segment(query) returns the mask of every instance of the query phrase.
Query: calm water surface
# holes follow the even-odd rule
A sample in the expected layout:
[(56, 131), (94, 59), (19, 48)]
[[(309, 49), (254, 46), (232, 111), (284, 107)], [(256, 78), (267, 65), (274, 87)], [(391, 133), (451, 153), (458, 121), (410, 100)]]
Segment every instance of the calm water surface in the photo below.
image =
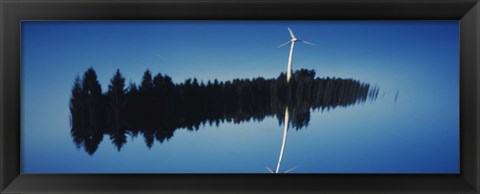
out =
[[(454, 168), (458, 163), (458, 146), (454, 146), (458, 139), (458, 131), (451, 130), (458, 127), (458, 112), (445, 111), (449, 103), (433, 103), (431, 99), (417, 99), (413, 96), (400, 96), (395, 104), (393, 95), (380, 96), (376, 101), (363, 103), (347, 107), (342, 107), (327, 111), (312, 112), (309, 126), (299, 130), (289, 129), (282, 163), (280, 171), (296, 167), (292, 172), (301, 173), (404, 173), (412, 172), (437, 173), (441, 172), (454, 174), (458, 169)], [(265, 167), (276, 168), (283, 136), (283, 128), (276, 118), (271, 117), (259, 122), (245, 122), (241, 124), (223, 123), (218, 126), (201, 126), (198, 131), (176, 130), (172, 138), (162, 143), (156, 141), (150, 149), (146, 146), (143, 136), (127, 137), (127, 142), (120, 152), (111, 142), (109, 136), (105, 135), (96, 152), (92, 156), (75, 146), (70, 135), (70, 126), (68, 122), (57, 122), (52, 126), (52, 121), (45, 121), (32, 129), (47, 131), (53, 137), (36, 145), (30, 155), (23, 155), (24, 160), (29, 161), (35, 159), (35, 163), (24, 163), (23, 170), (28, 172), (91, 173), (118, 173), (122, 172), (143, 173), (177, 172), (184, 173), (196, 172), (201, 173), (226, 173), (230, 172), (251, 173), (268, 173)], [(68, 111), (57, 116), (67, 119)], [(436, 107), (429, 110), (417, 108), (419, 107)], [(35, 138), (35, 132), (25, 137)]]

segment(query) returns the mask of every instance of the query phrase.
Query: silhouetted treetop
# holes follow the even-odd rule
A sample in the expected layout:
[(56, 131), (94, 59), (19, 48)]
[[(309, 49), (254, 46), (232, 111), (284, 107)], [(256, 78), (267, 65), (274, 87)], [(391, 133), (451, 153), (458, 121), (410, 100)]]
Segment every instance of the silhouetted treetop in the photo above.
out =
[(109, 89), (108, 91), (109, 95), (114, 96), (124, 96), (126, 92), (125, 83), (125, 79), (118, 69), (117, 70), (113, 77), (110, 81)]
[(96, 72), (94, 71), (92, 67), (91, 67), (84, 73), (82, 86), (87, 95), (96, 96), (94, 97), (99, 96), (102, 94), (102, 90), (97, 78)]
[(148, 70), (146, 70), (143, 76), (142, 81), (140, 87), (140, 91), (148, 91), (152, 89), (153, 87), (153, 82), (151, 72)]

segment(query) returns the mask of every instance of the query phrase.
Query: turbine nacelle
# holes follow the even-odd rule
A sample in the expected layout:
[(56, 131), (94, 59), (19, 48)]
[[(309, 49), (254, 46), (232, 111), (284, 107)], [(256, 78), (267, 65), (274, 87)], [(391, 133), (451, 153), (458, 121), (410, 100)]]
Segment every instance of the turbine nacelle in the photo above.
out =
[(293, 32), (289, 27), (288, 30), (292, 39), (289, 41), (278, 46), (277, 48), (279, 48), (291, 43), (297, 42), (301, 42), (307, 44), (316, 46), (314, 45), (316, 44), (302, 40), (296, 38)]

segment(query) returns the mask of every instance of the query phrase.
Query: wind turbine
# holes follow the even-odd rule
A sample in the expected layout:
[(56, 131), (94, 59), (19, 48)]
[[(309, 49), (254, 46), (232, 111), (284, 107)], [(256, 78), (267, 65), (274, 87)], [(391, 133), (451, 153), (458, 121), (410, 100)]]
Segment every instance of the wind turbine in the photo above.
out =
[[(283, 153), (284, 153), (289, 125), (289, 112), (288, 105), (285, 110), (284, 126), (282, 143), (280, 151), (280, 153), (277, 165), (275, 171), (268, 167), (266, 167), (269, 172), (272, 173), (279, 173), (280, 168), (283, 157)], [(288, 83), (291, 77), (291, 66), (293, 54), (293, 50), (295, 42), (299, 41), (303, 43), (311, 45), (315, 45), (315, 44), (305, 41), (297, 39), (294, 34), (290, 28), (288, 28), (290, 35), (292, 39), (289, 41), (278, 46), (278, 48), (279, 48), (286, 45), (291, 43), (290, 54), (289, 53), (287, 72), (287, 83)], [(285, 171), (283, 173), (287, 173), (297, 168), (299, 166), (296, 166), (292, 168)]]
[(289, 56), (288, 60), (287, 75), (287, 82), (289, 82), (291, 75), (291, 66), (293, 54), (293, 50), (295, 42), (299, 41), (303, 43), (311, 45), (315, 45), (315, 44), (305, 41), (297, 39), (294, 34), (290, 28), (288, 28), (290, 35), (292, 39), (289, 41), (278, 46), (277, 48), (283, 47), (284, 46), (290, 43), (291, 43), (290, 53)]

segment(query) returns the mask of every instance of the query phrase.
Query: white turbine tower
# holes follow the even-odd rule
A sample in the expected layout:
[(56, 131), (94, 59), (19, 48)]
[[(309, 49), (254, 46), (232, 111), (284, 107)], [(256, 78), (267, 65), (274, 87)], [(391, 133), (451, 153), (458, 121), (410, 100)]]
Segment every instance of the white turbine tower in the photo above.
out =
[(289, 54), (287, 70), (287, 81), (288, 83), (291, 77), (291, 66), (293, 54), (293, 50), (295, 42), (299, 41), (303, 43), (311, 45), (315, 45), (315, 44), (305, 41), (297, 39), (294, 34), (290, 28), (288, 28), (289, 31), (292, 39), (289, 41), (285, 43), (278, 46), (278, 48), (279, 48), (288, 44), (291, 43), (290, 54)]

